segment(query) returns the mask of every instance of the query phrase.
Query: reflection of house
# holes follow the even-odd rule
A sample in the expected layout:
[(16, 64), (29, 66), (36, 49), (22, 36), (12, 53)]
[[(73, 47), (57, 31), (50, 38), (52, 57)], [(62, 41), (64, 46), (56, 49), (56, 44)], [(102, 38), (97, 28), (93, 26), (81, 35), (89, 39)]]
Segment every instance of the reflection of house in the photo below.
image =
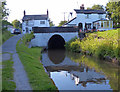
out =
[[(101, 73), (94, 72), (93, 70), (88, 72), (83, 71), (85, 72), (76, 71), (72, 71), (70, 72), (72, 79), (76, 80), (75, 81), (75, 83), (77, 86), (80, 82), (81, 83), (85, 86), (84, 84), (88, 82), (93, 82), (97, 83), (101, 81), (105, 80), (105, 76), (100, 74)], [(99, 81), (98, 82), (98, 80), (99, 80)]]
[(84, 5), (83, 5), (79, 8), (81, 9), (74, 9), (76, 13), (77, 16), (73, 19), (67, 23), (63, 25), (66, 26), (78, 26), (78, 28), (84, 30), (84, 29), (91, 30), (93, 28), (95, 28), (99, 30), (108, 30), (113, 28), (113, 21), (107, 20), (106, 17), (106, 12), (103, 10), (86, 10), (84, 9)]
[(48, 16), (48, 12), (47, 10), (47, 14), (41, 15), (26, 15), (25, 10), (24, 12), (24, 16), (22, 20), (23, 21), (22, 24), (22, 29), (23, 33), (30, 33), (32, 31), (32, 27), (49, 27), (49, 20)]

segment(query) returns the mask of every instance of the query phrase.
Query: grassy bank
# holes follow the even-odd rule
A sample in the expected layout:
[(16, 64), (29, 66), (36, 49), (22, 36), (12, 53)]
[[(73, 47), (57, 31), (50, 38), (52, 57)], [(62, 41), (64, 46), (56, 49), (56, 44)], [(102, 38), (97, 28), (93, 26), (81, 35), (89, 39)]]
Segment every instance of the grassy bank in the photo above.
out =
[(120, 60), (120, 56), (119, 51), (120, 53), (120, 47), (118, 46), (119, 40), (118, 36), (120, 32), (120, 29), (115, 29), (117, 30), (112, 30), (101, 32), (88, 33), (86, 38), (84, 38), (81, 42), (80, 39), (72, 39), (71, 41), (67, 42), (65, 46), (66, 46), (67, 50), (70, 50), (74, 52), (82, 52), (82, 53), (95, 56), (101, 59), (103, 59), (107, 57), (114, 58), (118, 58), (116, 59)]
[(9, 30), (8, 32), (5, 28), (3, 32), (2, 30), (2, 44), (11, 37), (14, 35), (9, 32)]
[(26, 34), (23, 38), (18, 41), (17, 46), (16, 48), (19, 55), (19, 57), (21, 61), (24, 66), (24, 68), (27, 73), (27, 75), (29, 79), (29, 81), (33, 90), (57, 90), (56, 86), (54, 84), (51, 79), (50, 79), (48, 75), (45, 71), (43, 66), (40, 62), (41, 58), (41, 52), (42, 48), (28, 48), (27, 43), (28, 45), (28, 43), (31, 39), (32, 37), (33, 39), (33, 35), (31, 34)]
[(16, 86), (15, 82), (13, 80), (13, 71), (14, 73), (13, 65), (12, 56), (11, 59), (6, 61), (3, 61), (2, 64), (3, 68), (2, 66), (3, 70), (2, 68), (2, 90), (15, 90)]

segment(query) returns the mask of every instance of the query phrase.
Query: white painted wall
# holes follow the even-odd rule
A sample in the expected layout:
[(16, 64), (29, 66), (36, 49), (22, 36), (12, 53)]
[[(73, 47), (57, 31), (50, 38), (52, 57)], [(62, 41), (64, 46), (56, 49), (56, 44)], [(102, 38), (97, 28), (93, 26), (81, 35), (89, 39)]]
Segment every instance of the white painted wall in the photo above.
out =
[[(89, 14), (89, 18), (85, 18), (87, 17), (87, 14), (77, 14), (77, 16), (75, 20), (72, 21), (67, 25), (72, 24), (76, 24), (77, 27), (80, 22), (83, 23), (83, 30), (85, 26), (85, 23), (92, 23), (97, 20), (101, 20), (99, 19), (104, 18), (105, 20), (106, 14)], [(99, 16), (103, 15), (102, 16), (102, 17)], [(93, 26), (93, 25), (92, 24), (92, 26)]]
[(48, 46), (48, 42), (50, 38), (54, 35), (58, 35), (62, 36), (65, 41), (66, 42), (67, 42), (73, 38), (77, 36), (78, 38), (78, 32), (70, 32), (68, 33), (35, 33), (34, 36), (35, 34), (35, 39), (32, 39), (31, 42), (32, 47), (33, 46), (46, 47)]
[[(26, 26), (28, 29), (28, 33), (32, 33), (29, 31), (32, 30), (32, 27), (50, 27), (49, 22), (48, 20), (29, 20), (28, 23), (28, 25), (26, 25), (27, 23), (27, 21), (24, 21), (22, 24), (22, 30), (24, 35), (26, 32)], [(40, 21), (45, 21), (45, 24), (40, 24)]]

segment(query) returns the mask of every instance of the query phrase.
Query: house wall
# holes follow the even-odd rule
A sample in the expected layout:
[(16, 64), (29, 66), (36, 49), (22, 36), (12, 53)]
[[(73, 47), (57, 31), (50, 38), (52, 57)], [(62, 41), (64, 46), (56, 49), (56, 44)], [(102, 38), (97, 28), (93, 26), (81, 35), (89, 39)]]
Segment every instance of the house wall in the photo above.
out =
[[(85, 23), (91, 23), (92, 24), (91, 27), (93, 27), (92, 21), (93, 22), (102, 18), (105, 18), (106, 16), (106, 14), (89, 14), (89, 18), (87, 18), (87, 14), (77, 14), (77, 16), (75, 20), (72, 21), (67, 25), (72, 24), (76, 24), (77, 27), (80, 22), (83, 24), (83, 30), (85, 27)], [(100, 16), (101, 16), (101, 17), (100, 18)]]
[[(31, 33), (32, 29), (32, 27), (50, 27), (49, 22), (48, 20), (29, 20), (28, 22), (26, 21), (25, 20), (22, 24), (22, 30), (23, 34), (27, 33), (26, 27), (27, 29), (28, 27), (28, 33)], [(45, 24), (40, 24), (40, 21), (45, 21)]]

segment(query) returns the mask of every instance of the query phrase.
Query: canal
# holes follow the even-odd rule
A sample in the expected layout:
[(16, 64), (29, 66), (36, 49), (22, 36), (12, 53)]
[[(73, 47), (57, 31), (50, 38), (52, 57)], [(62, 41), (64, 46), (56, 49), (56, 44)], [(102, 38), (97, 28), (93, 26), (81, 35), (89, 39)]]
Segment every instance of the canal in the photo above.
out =
[(114, 90), (118, 90), (118, 77), (120, 77), (120, 76), (118, 73), (118, 66), (110, 63), (111, 62), (107, 62), (99, 60), (95, 58), (90, 57), (83, 55), (77, 54), (79, 53), (74, 53), (68, 52), (64, 50), (49, 50), (42, 53), (42, 61), (41, 61), (45, 68), (49, 76), (54, 82), (58, 90), (110, 90), (110, 91)]

